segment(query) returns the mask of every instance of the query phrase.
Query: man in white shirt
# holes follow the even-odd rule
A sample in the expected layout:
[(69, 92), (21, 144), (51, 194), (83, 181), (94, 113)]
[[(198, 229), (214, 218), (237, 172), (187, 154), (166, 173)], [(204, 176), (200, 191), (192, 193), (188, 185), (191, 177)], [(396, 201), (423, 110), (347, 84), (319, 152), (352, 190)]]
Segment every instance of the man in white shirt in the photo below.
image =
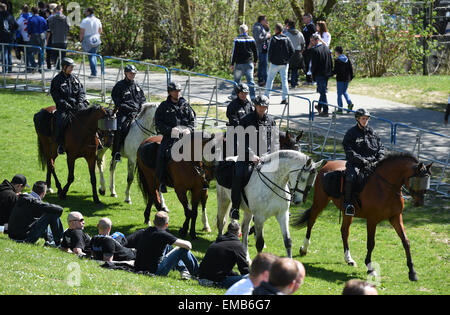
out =
[[(102, 32), (102, 24), (100, 20), (94, 16), (94, 8), (91, 7), (85, 10), (86, 17), (80, 24), (80, 41), (82, 44), (83, 51), (92, 54), (96, 54), (101, 43), (100, 36)], [(93, 55), (88, 55), (91, 71), (91, 77), (96, 77), (97, 73), (97, 56)]]
[(254, 259), (251, 264), (249, 277), (247, 277), (237, 282), (233, 285), (226, 291), (225, 295), (252, 295), (254, 289), (260, 285), (262, 281), (268, 282), (269, 278), (269, 271), (272, 265), (278, 258), (276, 255), (269, 253), (259, 253)]

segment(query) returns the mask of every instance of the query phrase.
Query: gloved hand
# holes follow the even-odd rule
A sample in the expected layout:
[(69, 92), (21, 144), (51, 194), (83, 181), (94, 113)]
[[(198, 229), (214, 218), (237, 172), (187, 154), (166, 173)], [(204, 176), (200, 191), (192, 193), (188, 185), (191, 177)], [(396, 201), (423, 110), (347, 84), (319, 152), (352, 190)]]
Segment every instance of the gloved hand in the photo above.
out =
[(184, 136), (191, 134), (191, 130), (189, 128), (184, 128), (186, 129), (183, 129), (182, 133), (184, 134), (182, 135), (186, 135)]
[(177, 127), (173, 127), (171, 131), (171, 138), (179, 138), (180, 133), (180, 129)]
[(369, 162), (366, 158), (365, 160), (364, 158), (363, 163), (365, 169), (370, 169), (371, 167), (371, 162)]
[(256, 155), (254, 155), (251, 157), (251, 161), (256, 165), (260, 162), (260, 157)]

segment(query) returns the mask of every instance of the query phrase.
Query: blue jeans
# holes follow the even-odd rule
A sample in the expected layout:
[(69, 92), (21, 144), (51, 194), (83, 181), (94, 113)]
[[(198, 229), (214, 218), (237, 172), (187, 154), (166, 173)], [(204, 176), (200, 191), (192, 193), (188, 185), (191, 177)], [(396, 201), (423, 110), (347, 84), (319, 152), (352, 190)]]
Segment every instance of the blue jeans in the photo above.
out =
[[(254, 85), (255, 85), (253, 73), (254, 71), (254, 66), (252, 62), (244, 64), (236, 64), (234, 70), (234, 80), (237, 84), (241, 83), (241, 79), (243, 75), (245, 75), (250, 91), (250, 98), (253, 100), (255, 97), (255, 90)], [(235, 91), (233, 88), (232, 94), (232, 98), (236, 97)]]
[(12, 62), (11, 47), (9, 46), (4, 45), (3, 48), (3, 54), (4, 52), (3, 59), (3, 72), (11, 72), (12, 70)]
[(353, 103), (352, 102), (348, 93), (347, 94), (348, 85), (349, 87), (349, 82), (339, 81), (337, 81), (337, 101), (338, 107), (343, 108), (342, 96), (344, 96), (348, 106), (349, 105)]
[(260, 84), (267, 81), (267, 72), (268, 60), (268, 56), (267, 52), (265, 53), (260, 52), (262, 51), (258, 51), (258, 83)]
[(179, 248), (172, 250), (172, 246), (168, 245), (163, 255), (163, 259), (159, 264), (155, 274), (161, 276), (165, 276), (175, 267), (179, 270), (187, 269), (191, 275), (198, 275), (199, 264), (197, 260), (193, 254), (188, 250), (183, 248)]
[[(60, 245), (64, 230), (60, 219), (60, 215), (54, 214), (48, 214), (48, 213), (41, 216), (38, 220), (32, 227), (27, 237), (24, 241), (28, 243), (35, 243), (40, 237), (44, 237), (50, 242), (54, 241), (56, 245)], [(50, 227), (50, 229), (47, 228)]]
[(324, 113), (328, 113), (328, 107), (327, 94), (326, 96), (327, 91), (328, 77), (322, 76), (315, 76), (315, 79), (317, 83), (317, 90), (320, 94), (319, 102), (318, 106), (320, 110), (322, 108)]
[[(97, 74), (97, 56), (93, 55), (89, 55), (88, 58), (90, 66), (91, 74), (92, 76), (96, 76)], [(98, 49), (98, 47), (95, 47), (88, 51), (88, 53), (92, 54), (96, 54)]]
[(221, 286), (227, 289), (229, 288), (237, 282), (243, 279), (244, 278), (248, 278), (249, 275), (248, 274), (244, 276), (240, 275), (232, 276), (228, 276), (222, 281), (217, 283)]
[(269, 99), (270, 97), (270, 90), (271, 90), (273, 86), (273, 82), (278, 72), (279, 72), (281, 77), (282, 91), (282, 100), (286, 100), (289, 93), (288, 82), (288, 72), (289, 66), (287, 65), (280, 65), (270, 64), (267, 80), (266, 86), (265, 97), (266, 95)]

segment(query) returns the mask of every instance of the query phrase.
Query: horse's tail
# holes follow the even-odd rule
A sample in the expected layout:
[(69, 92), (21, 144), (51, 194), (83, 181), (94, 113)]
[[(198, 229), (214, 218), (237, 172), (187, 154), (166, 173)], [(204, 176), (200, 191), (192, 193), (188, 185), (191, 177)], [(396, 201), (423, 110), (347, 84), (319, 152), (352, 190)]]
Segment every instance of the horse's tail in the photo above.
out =
[(308, 222), (312, 212), (312, 208), (309, 208), (309, 209), (303, 212), (292, 213), (290, 221), (292, 226), (295, 227), (300, 228), (300, 229), (305, 227), (307, 225), (307, 221)]
[(139, 150), (138, 150), (136, 167), (135, 170), (137, 174), (138, 185), (142, 193), (145, 203), (148, 203), (149, 195), (148, 183), (145, 177), (144, 171), (142, 167), (143, 164), (139, 155)]

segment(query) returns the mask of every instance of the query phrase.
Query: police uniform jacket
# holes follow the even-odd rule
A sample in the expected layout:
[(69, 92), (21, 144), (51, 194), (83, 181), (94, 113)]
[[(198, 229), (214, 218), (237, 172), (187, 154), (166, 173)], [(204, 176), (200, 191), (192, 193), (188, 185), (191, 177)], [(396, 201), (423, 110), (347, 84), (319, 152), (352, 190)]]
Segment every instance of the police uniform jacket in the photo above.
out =
[(116, 84), (113, 89), (111, 95), (115, 105), (115, 108), (118, 109), (118, 116), (128, 116), (139, 113), (142, 107), (146, 100), (143, 90), (133, 81), (123, 79)]
[[(240, 125), (245, 129), (251, 126), (255, 127), (254, 134), (246, 133), (245, 140), (245, 150), (246, 160), (250, 160), (255, 155), (259, 156), (265, 153), (271, 153), (271, 143), (272, 133), (274, 132), (273, 127), (277, 124), (271, 117), (266, 114), (260, 120), (256, 111), (251, 112), (253, 113), (248, 114), (241, 119)], [(252, 148), (249, 136), (250, 137), (256, 137), (252, 139), (257, 139), (257, 148)], [(264, 148), (259, 146), (263, 142), (267, 146)], [(263, 126), (261, 135), (259, 130)], [(262, 137), (261, 139), (258, 137)]]
[(384, 148), (379, 137), (369, 125), (363, 130), (356, 125), (349, 129), (345, 135), (343, 141), (343, 145), (345, 152), (348, 165), (349, 164), (363, 168), (366, 161), (370, 163), (373, 163), (382, 159), (385, 153)]
[(76, 76), (72, 75), (67, 76), (61, 71), (51, 82), (50, 93), (56, 105), (56, 110), (65, 112), (70, 111), (75, 112), (82, 109), (86, 108), (88, 103), (87, 104), (86, 96), (84, 91), (83, 86), (79, 80)]
[(252, 104), (249, 100), (242, 101), (241, 99), (237, 98), (236, 98), (227, 106), (227, 110), (226, 114), (229, 121), (228, 125), (233, 126), (238, 126), (241, 119), (246, 115), (254, 111)]
[(155, 123), (156, 129), (158, 133), (162, 134), (165, 139), (171, 138), (171, 131), (173, 127), (181, 126), (188, 127), (193, 133), (195, 126), (196, 113), (190, 105), (184, 98), (180, 97), (177, 103), (172, 103), (170, 96), (168, 96), (167, 100), (162, 102), (158, 107), (155, 113)]

